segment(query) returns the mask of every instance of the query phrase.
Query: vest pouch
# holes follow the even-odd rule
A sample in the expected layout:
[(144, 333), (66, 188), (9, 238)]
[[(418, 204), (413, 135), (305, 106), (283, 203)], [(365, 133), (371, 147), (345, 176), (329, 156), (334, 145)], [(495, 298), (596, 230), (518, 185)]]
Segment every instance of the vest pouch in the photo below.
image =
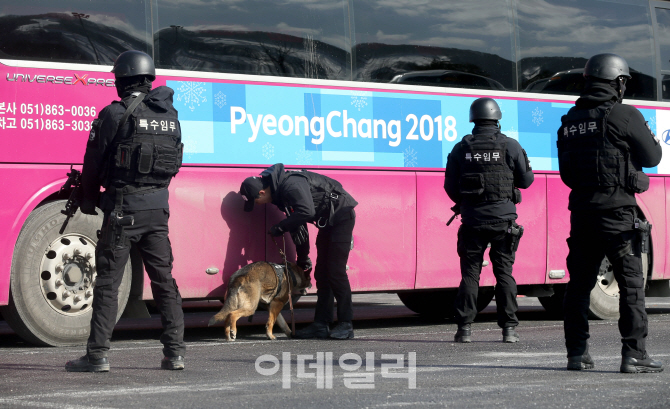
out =
[(117, 146), (117, 151), (115, 157), (115, 164), (116, 168), (121, 169), (130, 169), (132, 152), (132, 147), (127, 145), (121, 144)]
[(643, 193), (649, 189), (650, 180), (648, 176), (644, 172), (638, 171), (629, 173), (628, 178), (628, 188), (635, 193)]
[(151, 173), (153, 165), (153, 144), (149, 143), (142, 143), (139, 150), (138, 161), (138, 172), (142, 174), (147, 174)]
[(513, 188), (512, 201), (515, 204), (520, 204), (522, 201), (522, 195), (520, 189), (516, 188)]
[(178, 146), (177, 162), (177, 166), (178, 170), (182, 165), (183, 159), (183, 151), (184, 145), (183, 143), (179, 143)]
[(466, 173), (461, 176), (459, 186), (461, 194), (466, 195), (480, 195), (485, 191), (484, 176), (480, 173)]
[(153, 175), (160, 177), (171, 177), (177, 174), (179, 167), (180, 157), (180, 151), (178, 148), (161, 145), (154, 145), (155, 159), (153, 169)]

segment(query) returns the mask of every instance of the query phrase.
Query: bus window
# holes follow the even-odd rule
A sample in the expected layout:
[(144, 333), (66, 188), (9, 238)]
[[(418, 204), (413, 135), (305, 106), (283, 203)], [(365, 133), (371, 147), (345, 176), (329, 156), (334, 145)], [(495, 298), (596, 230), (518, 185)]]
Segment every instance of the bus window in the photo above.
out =
[[(389, 82), (396, 78), (395, 82), (406, 82), (421, 71), (439, 71), (452, 73), (446, 76), (429, 75), (421, 78), (415, 76), (411, 83), (418, 85), (444, 86), (468, 88), (501, 89), (514, 90), (513, 40), (509, 1), (492, 0), (460, 1), (426, 0), (419, 4), (412, 0), (399, 0), (391, 2), (381, 2), (373, 0), (356, 0), (354, 4), (355, 35), (354, 58), (354, 79), (361, 81)], [(397, 77), (405, 73), (408, 77)]]
[(391, 80), (392, 83), (401, 83), (415, 85), (453, 87), (464, 87), (482, 89), (486, 89), (505, 90), (504, 86), (495, 80), (481, 76), (457, 71), (443, 70), (429, 70), (425, 71), (410, 72), (398, 75)]
[(145, 4), (143, 0), (108, 1), (104, 0), (72, 0), (55, 2), (51, 0), (23, 0), (12, 2), (1, 2), (0, 7), (0, 58), (11, 59), (112, 65), (118, 55), (124, 51), (134, 49), (152, 53), (147, 38)]
[(619, 54), (626, 59), (630, 67), (632, 78), (627, 84), (626, 98), (655, 100), (654, 60), (652, 28), (648, 2), (644, 0), (585, 0), (568, 3), (562, 0), (516, 0), (519, 47), (518, 77), (519, 91), (578, 95), (583, 88), (583, 69), (588, 58), (594, 55), (607, 52)]
[(670, 9), (656, 8), (655, 11), (657, 27), (656, 37), (658, 49), (658, 57), (660, 65), (661, 89), (661, 98), (664, 100), (670, 100)]
[(181, 0), (157, 0), (158, 29), (154, 36), (157, 67), (175, 69), (325, 79), (350, 79), (350, 63), (349, 42), (345, 26), (348, 1), (308, 2), (295, 1), (279, 2), (268, 0), (220, 1), (194, 0), (185, 5)]

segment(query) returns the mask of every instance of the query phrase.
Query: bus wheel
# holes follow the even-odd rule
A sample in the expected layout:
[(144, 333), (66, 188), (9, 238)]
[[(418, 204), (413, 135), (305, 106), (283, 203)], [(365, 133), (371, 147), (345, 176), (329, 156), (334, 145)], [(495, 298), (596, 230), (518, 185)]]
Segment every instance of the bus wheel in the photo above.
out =
[[(92, 311), (93, 291), (96, 277), (95, 260), (96, 232), (102, 224), (102, 212), (98, 209), (99, 216), (85, 215), (78, 211), (70, 221), (63, 234), (58, 234), (65, 217), (60, 211), (66, 206), (64, 200), (49, 203), (34, 210), (27, 219), (18, 238), (13, 255), (10, 283), (11, 287), (9, 304), (2, 309), (3, 316), (14, 331), (25, 340), (38, 345), (58, 346), (84, 345), (89, 335)], [(119, 289), (117, 321), (121, 315), (127, 302), (130, 290), (132, 272), (130, 262), (125, 267), (125, 272)]]
[[(453, 318), (455, 312), (454, 305), (458, 289), (442, 289), (444, 290), (404, 292), (399, 292), (398, 296), (405, 306), (414, 312), (432, 318)], [(480, 287), (478, 294), (477, 307), (478, 313), (487, 307), (494, 297), (494, 287)]]
[[(612, 266), (606, 256), (602, 261), (595, 287), (591, 290), (590, 299), (589, 314), (590, 318), (609, 320), (617, 320), (619, 317), (619, 287), (617, 282), (614, 277)], [(648, 253), (642, 253), (642, 262), (644, 282), (646, 286), (646, 283), (649, 268)]]

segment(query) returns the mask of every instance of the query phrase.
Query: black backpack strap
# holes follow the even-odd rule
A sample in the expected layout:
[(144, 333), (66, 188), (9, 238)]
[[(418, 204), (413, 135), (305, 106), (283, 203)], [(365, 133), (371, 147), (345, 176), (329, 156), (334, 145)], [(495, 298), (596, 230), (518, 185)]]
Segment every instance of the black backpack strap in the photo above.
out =
[(122, 128), (125, 124), (132, 113), (143, 100), (144, 98), (147, 94), (139, 92), (135, 97), (133, 101), (128, 107), (125, 112), (120, 122), (119, 123), (117, 130)]

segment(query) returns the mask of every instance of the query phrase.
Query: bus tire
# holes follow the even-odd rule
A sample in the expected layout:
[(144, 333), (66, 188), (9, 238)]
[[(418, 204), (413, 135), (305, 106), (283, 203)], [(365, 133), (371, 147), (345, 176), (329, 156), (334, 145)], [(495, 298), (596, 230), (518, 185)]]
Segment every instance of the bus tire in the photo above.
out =
[[(402, 303), (409, 309), (418, 314), (431, 318), (444, 318), (453, 319), (455, 312), (454, 305), (458, 289), (443, 289), (441, 290), (401, 292), (397, 293)], [(490, 304), (495, 294), (494, 287), (480, 287), (478, 292), (477, 307), (478, 313)]]
[[(619, 316), (619, 287), (617, 282), (614, 278), (612, 266), (606, 256), (602, 261), (596, 284), (591, 292), (590, 296), (589, 317), (594, 319), (611, 320), (618, 320)], [(649, 258), (647, 252), (641, 255), (642, 261), (642, 271), (644, 279), (644, 284), (643, 289), (646, 284), (649, 268)]]
[[(58, 234), (65, 217), (60, 211), (65, 208), (65, 200), (60, 200), (48, 203), (34, 210), (28, 217), (17, 240), (13, 255), (11, 271), (9, 304), (2, 308), (2, 314), (10, 326), (21, 338), (33, 344), (51, 346), (69, 346), (85, 344), (89, 335), (92, 312), (92, 290), (95, 283), (95, 246), (97, 242), (97, 231), (102, 224), (102, 211), (98, 209), (98, 216), (86, 215), (78, 211), (70, 220), (63, 234)], [(132, 270), (130, 260), (125, 267), (125, 272), (119, 290), (117, 321), (120, 317), (128, 300), (131, 283)]]

